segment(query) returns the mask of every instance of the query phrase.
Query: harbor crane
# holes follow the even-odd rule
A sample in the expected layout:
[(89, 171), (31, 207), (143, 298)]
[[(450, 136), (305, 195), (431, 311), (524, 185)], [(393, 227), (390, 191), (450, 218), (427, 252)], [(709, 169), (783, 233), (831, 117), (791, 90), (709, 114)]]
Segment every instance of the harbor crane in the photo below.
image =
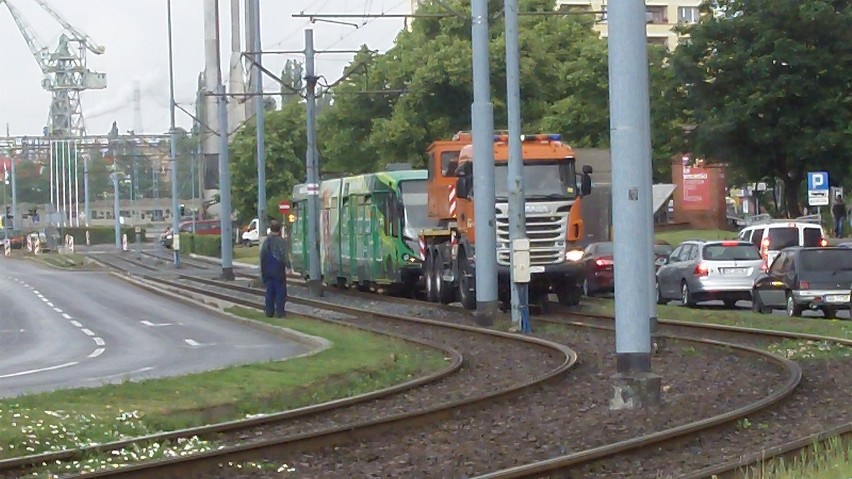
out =
[(80, 97), (82, 91), (90, 89), (106, 89), (106, 74), (91, 71), (87, 67), (86, 55), (87, 51), (97, 55), (104, 54), (105, 48), (99, 45), (86, 33), (73, 26), (45, 0), (33, 0), (63, 27), (57, 48), (51, 53), (11, 0), (0, 0), (0, 4), (5, 4), (41, 70), (44, 76), (41, 83), (42, 87), (52, 94), (48, 123), (44, 130), (48, 136), (65, 137), (82, 136), (86, 133)]

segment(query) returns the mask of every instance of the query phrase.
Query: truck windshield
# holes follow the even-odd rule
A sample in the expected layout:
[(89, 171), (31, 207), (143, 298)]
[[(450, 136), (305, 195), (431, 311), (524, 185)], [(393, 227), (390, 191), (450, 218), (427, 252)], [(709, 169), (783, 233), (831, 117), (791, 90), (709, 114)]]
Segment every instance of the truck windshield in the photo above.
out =
[(405, 227), (420, 228), (433, 226), (436, 224), (428, 218), (427, 204), (428, 200), (427, 191), (426, 180), (404, 180), (399, 182), (399, 186), (402, 197), (403, 206), (405, 211)]
[[(569, 161), (551, 162), (536, 162), (525, 162), (523, 171), (524, 177), (524, 190), (526, 199), (551, 199), (555, 200), (572, 199), (576, 197), (576, 181), (573, 166)], [(499, 200), (508, 198), (507, 184), (508, 164), (497, 164), (495, 168), (495, 195)]]

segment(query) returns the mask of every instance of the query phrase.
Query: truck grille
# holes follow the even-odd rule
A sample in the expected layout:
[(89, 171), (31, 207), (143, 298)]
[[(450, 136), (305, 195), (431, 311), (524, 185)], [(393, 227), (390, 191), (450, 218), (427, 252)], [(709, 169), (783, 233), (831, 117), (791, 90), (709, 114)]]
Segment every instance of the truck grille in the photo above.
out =
[[(550, 211), (539, 213), (526, 212), (526, 233), (530, 243), (530, 262), (531, 266), (558, 264), (564, 262), (565, 245), (567, 229), (567, 219), (570, 206), (563, 204), (545, 204), (535, 203), (537, 209), (546, 209)], [(497, 244), (510, 244), (508, 209), (507, 205), (499, 205), (496, 217)], [(497, 264), (509, 266), (510, 262), (510, 249), (498, 247), (497, 256)]]

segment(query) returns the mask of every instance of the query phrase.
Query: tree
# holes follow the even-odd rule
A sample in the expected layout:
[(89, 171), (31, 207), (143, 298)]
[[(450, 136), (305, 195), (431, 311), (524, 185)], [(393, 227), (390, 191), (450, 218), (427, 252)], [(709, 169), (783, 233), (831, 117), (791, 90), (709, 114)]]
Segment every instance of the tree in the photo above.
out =
[[(293, 186), (303, 181), (305, 173), (305, 155), (307, 148), (305, 107), (299, 103), (287, 103), (279, 110), (266, 114), (265, 142), (266, 152), (266, 186), (268, 202), (268, 212), (277, 214), (277, 204), (279, 200), (290, 198)], [(236, 134), (230, 146), (232, 185), (232, 205), (243, 222), (255, 217), (257, 209), (256, 125), (251, 121)]]
[(282, 106), (288, 103), (298, 102), (300, 98), (298, 94), (303, 88), (303, 79), (304, 75), (302, 62), (297, 60), (287, 59), (281, 73), (281, 79), (283, 83), (280, 87)]
[(697, 128), (694, 134), (696, 152), (727, 163), (753, 180), (773, 176), (784, 182), (787, 213), (798, 216), (800, 192), (806, 172), (813, 169), (830, 171), (833, 183), (842, 183), (850, 173), (848, 154), (852, 147), (852, 13), (848, 0), (719, 0), (715, 11), (705, 4), (702, 8), (705, 15), (698, 24), (684, 29), (690, 36), (688, 43), (678, 48), (674, 53), (675, 79), (687, 86), (685, 99)]

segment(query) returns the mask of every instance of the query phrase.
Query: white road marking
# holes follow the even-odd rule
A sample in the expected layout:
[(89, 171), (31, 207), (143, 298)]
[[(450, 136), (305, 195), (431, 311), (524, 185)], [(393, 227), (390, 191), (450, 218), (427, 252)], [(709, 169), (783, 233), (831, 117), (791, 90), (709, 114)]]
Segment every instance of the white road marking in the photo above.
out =
[(150, 321), (146, 320), (142, 320), (144, 321), (140, 321), (141, 324), (150, 327), (157, 327), (170, 326), (173, 324), (171, 323), (154, 323)]
[(46, 303), (48, 306), (53, 308), (54, 306), (54, 304), (48, 300), (47, 302), (46, 300)]
[(62, 317), (65, 319), (69, 320), (73, 319), (71, 318), (73, 317), (66, 313), (62, 313)]
[(105, 350), (105, 348), (97, 348), (96, 350), (91, 353), (88, 357), (90, 358), (94, 358), (100, 356)]
[(40, 296), (42, 294), (37, 290), (33, 290), (32, 292), (36, 295)]
[(93, 339), (97, 346), (104, 346), (105, 344), (104, 340), (103, 339), (99, 337), (98, 337), (93, 338)]
[(72, 325), (77, 326), (75, 327), (81, 328), (82, 326), (82, 324), (77, 321), (70, 321)]
[(47, 298), (40, 296), (39, 297), (43, 302), (48, 303), (49, 303), (49, 300)]
[(78, 362), (70, 362), (67, 363), (49, 367), (18, 372), (0, 376), (0, 379), (20, 376), (55, 370), (79, 364)]
[(81, 331), (85, 334), (89, 336), (95, 336), (95, 333), (88, 329), (84, 328)]
[(200, 347), (201, 345), (201, 344), (191, 339), (186, 339), (184, 340), (189, 346), (194, 347)]
[(59, 308), (54, 307), (54, 311), (61, 314), (62, 312), (63, 314), (63, 310)]

